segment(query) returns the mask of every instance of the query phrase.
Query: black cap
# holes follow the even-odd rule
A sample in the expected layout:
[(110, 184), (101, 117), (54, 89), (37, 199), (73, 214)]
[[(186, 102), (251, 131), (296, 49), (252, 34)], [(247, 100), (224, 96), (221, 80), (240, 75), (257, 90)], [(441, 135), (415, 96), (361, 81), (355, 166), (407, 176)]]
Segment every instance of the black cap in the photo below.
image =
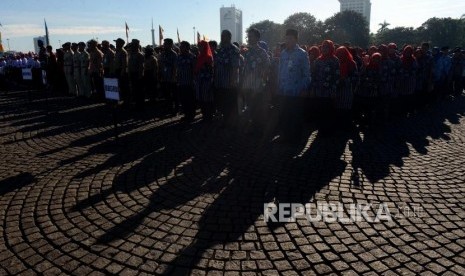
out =
[(86, 46), (86, 43), (81, 41), (81, 42), (78, 43), (78, 46)]
[(173, 39), (169, 38), (165, 38), (167, 39), (164, 39), (165, 44), (166, 43), (173, 44)]
[(117, 43), (122, 43), (124, 45), (125, 44), (125, 40), (121, 39), (123, 38), (119, 38), (113, 41)]
[(140, 43), (141, 42), (137, 39), (132, 39), (131, 44), (135, 44), (139, 45)]
[(63, 44), (62, 47), (70, 47), (71, 45), (71, 43), (69, 42), (67, 42)]

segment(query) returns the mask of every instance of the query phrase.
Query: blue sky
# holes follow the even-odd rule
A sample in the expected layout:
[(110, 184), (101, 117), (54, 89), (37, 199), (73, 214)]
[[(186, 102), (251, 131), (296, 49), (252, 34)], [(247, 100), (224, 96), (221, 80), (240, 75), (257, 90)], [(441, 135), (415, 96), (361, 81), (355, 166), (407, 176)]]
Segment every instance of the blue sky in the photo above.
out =
[[(280, 1), (268, 0), (237, 0), (233, 1), (211, 0), (194, 1), (182, 0), (171, 0), (165, 1), (151, 0), (76, 0), (72, 1), (64, 0), (44, 0), (40, 1), (30, 0), (2, 0), (0, 11), (1, 32), (4, 48), (8, 49), (7, 40), (8, 38), (11, 50), (28, 51), (33, 49), (32, 38), (44, 34), (44, 17), (49, 29), (51, 43), (55, 48), (67, 41), (86, 41), (92, 38), (111, 40), (121, 37), (125, 38), (124, 24), (126, 21), (130, 29), (129, 38), (139, 38), (144, 46), (151, 43), (151, 18), (153, 17), (156, 33), (156, 42), (158, 42), (158, 25), (162, 26), (165, 31), (165, 37), (176, 38), (176, 29), (179, 28), (181, 39), (192, 42), (194, 38), (193, 27), (211, 39), (219, 39), (220, 31), (219, 7), (234, 5), (243, 11), (243, 25), (245, 29), (252, 23), (267, 19), (281, 24), (286, 17), (296, 12), (308, 12), (314, 15), (317, 19), (324, 20), (339, 11), (339, 2), (335, 0), (316, 1), (312, 0), (284, 0)], [(459, 0), (371, 0), (372, 4), (371, 24), (370, 28), (372, 32), (376, 32), (379, 23), (385, 20), (393, 27), (399, 26), (418, 27), (430, 17), (447, 17), (458, 18), (465, 13), (465, 0)]]

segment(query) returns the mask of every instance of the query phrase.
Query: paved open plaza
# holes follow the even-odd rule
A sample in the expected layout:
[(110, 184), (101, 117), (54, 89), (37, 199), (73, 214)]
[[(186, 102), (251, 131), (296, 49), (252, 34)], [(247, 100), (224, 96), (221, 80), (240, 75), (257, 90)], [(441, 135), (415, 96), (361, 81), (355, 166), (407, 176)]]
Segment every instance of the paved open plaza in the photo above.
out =
[[(262, 135), (251, 135), (240, 129), (223, 128), (216, 119), (208, 123), (198, 120), (188, 124), (182, 123), (179, 117), (162, 117), (156, 106), (147, 108), (145, 113), (117, 111), (117, 140), (111, 110), (108, 106), (69, 97), (53, 97), (47, 100), (36, 92), (1, 92), (0, 101), (0, 275), (71, 274), (75, 275), (134, 274), (197, 275), (313, 275), (317, 274), (384, 275), (462, 275), (465, 271), (465, 97), (448, 98), (409, 117), (397, 119), (383, 126), (365, 129), (333, 129), (309, 123), (301, 141), (293, 144), (282, 143), (269, 131)], [(291, 222), (265, 220), (264, 206), (268, 204), (300, 203), (315, 208), (333, 203), (343, 207), (346, 220), (312, 219), (302, 216)], [(366, 218), (350, 221), (350, 205), (371, 205), (364, 214), (374, 218), (379, 206), (387, 207), (389, 218), (371, 222)]]

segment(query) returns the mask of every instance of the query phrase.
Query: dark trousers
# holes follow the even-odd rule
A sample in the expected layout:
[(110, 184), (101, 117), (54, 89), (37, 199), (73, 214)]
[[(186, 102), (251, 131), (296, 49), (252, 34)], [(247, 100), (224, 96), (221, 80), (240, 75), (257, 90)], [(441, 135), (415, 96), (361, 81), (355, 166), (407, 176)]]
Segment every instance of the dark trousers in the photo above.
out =
[(195, 115), (196, 108), (195, 101), (195, 97), (194, 90), (192, 86), (179, 86), (178, 89), (178, 94), (181, 102), (183, 114), (184, 114), (186, 119), (190, 120), (194, 119)]
[(179, 109), (179, 99), (177, 91), (177, 88), (175, 83), (168, 82), (165, 82), (161, 83), (162, 94), (164, 98), (168, 101), (168, 112), (175, 113), (177, 113)]
[(103, 99), (104, 97), (104, 87), (103, 80), (102, 76), (98, 73), (94, 73), (96, 72), (90, 74), (92, 86), (95, 91), (97, 98)]
[(282, 137), (286, 140), (297, 141), (300, 139), (303, 129), (304, 100), (300, 97), (284, 96), (278, 96), (279, 110), (279, 127)]
[(267, 108), (267, 98), (265, 93), (263, 92), (255, 92), (251, 90), (247, 91), (248, 90), (244, 91), (245, 96), (246, 95), (248, 110), (249, 110), (250, 118), (252, 121), (252, 125), (255, 127), (263, 127), (265, 121), (265, 117)]
[(143, 88), (142, 84), (142, 80), (139, 75), (138, 73), (130, 73), (129, 75), (129, 79), (131, 87), (131, 97), (134, 101), (136, 104), (136, 108), (143, 108), (145, 97)]
[(229, 125), (235, 125), (237, 121), (238, 111), (238, 94), (237, 89), (226, 89), (217, 89), (217, 93), (219, 108), (220, 112), (224, 115), (224, 122)]
[(151, 70), (146, 70), (145, 72), (144, 70), (144, 75), (143, 79), (145, 94), (151, 101), (154, 101), (157, 97), (157, 81), (154, 77), (154, 72)]

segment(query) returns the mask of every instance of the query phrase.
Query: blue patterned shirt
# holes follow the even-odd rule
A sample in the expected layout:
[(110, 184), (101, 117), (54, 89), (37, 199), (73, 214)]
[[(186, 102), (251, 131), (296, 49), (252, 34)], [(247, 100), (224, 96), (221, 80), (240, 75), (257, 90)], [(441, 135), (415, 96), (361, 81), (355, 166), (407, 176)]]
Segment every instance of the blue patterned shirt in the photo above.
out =
[(270, 66), (270, 62), (269, 57), (265, 50), (257, 46), (253, 46), (247, 51), (244, 56), (245, 62), (244, 67), (243, 78), (243, 82), (242, 84), (244, 89), (253, 90), (260, 90), (260, 89), (264, 83), (265, 74)]
[(177, 59), (177, 82), (179, 86), (192, 86), (194, 77), (193, 78), (194, 71), (194, 67), (196, 59), (194, 55), (190, 53), (186, 54), (180, 54)]
[(278, 94), (286, 96), (300, 96), (302, 92), (306, 91), (308, 88), (311, 80), (310, 71), (310, 65), (308, 55), (303, 49), (296, 45), (294, 49), (290, 50), (286, 49), (283, 50), (280, 57), (279, 72), (279, 89)]
[(240, 51), (237, 47), (232, 44), (227, 45), (221, 45), (215, 57), (214, 62), (214, 66), (215, 72), (214, 77), (214, 81), (216, 88), (221, 88), (226, 89), (237, 88), (238, 82), (238, 71), (240, 64)]

